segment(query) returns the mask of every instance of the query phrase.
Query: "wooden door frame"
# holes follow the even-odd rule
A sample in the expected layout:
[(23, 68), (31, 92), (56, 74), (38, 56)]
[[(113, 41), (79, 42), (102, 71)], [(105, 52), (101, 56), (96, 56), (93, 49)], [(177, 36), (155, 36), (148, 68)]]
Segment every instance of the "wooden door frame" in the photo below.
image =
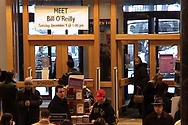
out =
[[(116, 42), (118, 47), (117, 48), (117, 52), (118, 54), (116, 60), (118, 60), (118, 71), (119, 89), (119, 107), (121, 107), (123, 106), (123, 102), (122, 87), (127, 85), (129, 83), (129, 79), (127, 78), (123, 78), (122, 75), (122, 69), (123, 71), (122, 62), (122, 45), (130, 43), (132, 43), (136, 45), (135, 48), (135, 55), (135, 57), (137, 52), (138, 54), (138, 49), (137, 50), (136, 48), (138, 48), (138, 42), (140, 40), (148, 40), (150, 41), (149, 45), (150, 55), (150, 60), (156, 59), (156, 56), (152, 56), (156, 54), (156, 46), (161, 45), (172, 45), (177, 44), (178, 46), (178, 52), (180, 52), (180, 34), (130, 34), (117, 34), (116, 37)], [(156, 64), (151, 63), (151, 60), (150, 62), (150, 78), (156, 74)], [(180, 54), (181, 53), (177, 54), (180, 55)], [(133, 41), (135, 42), (130, 42)], [(155, 67), (154, 69), (152, 68)]]

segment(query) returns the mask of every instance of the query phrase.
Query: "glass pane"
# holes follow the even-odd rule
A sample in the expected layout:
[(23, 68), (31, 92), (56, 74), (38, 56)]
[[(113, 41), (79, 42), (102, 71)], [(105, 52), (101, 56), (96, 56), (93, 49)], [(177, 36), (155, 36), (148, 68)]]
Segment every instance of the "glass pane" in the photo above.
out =
[(125, 54), (125, 58), (127, 54), (130, 56), (130, 63), (128, 66), (126, 63), (126, 57), (125, 60), (125, 67), (126, 65), (125, 70), (127, 67), (128, 71), (128, 77), (132, 77), (132, 76), (134, 72), (134, 44), (128, 44), (127, 47), (128, 52), (129, 53)]
[(148, 72), (149, 74), (149, 68), (150, 70), (149, 63), (150, 63), (149, 60), (149, 40), (139, 40), (138, 43), (138, 56), (141, 58), (142, 62), (147, 64)]
[[(42, 79), (42, 73), (45, 69), (48, 73), (49, 71), (49, 75), (46, 77), (50, 77), (48, 78), (52, 79), (56, 78), (56, 70), (55, 66), (56, 56), (56, 46), (35, 46), (35, 61), (36, 75), (36, 79)], [(48, 96), (50, 94), (49, 89), (48, 87), (36, 87), (37, 90), (39, 90), (40, 94), (44, 96)], [(44, 58), (45, 59), (50, 59), (46, 61), (49, 61), (47, 62), (45, 62)], [(45, 64), (47, 63), (47, 65)]]
[(74, 68), (81, 72), (81, 74), (84, 74), (84, 77), (87, 78), (89, 77), (88, 68), (88, 64), (89, 66), (88, 61), (88, 56), (89, 58), (88, 51), (88, 47), (86, 46), (68, 46), (68, 50), (69, 60), (71, 57), (71, 61), (72, 59), (74, 63)]
[(69, 54), (72, 58), (74, 63), (74, 68), (77, 68), (75, 69), (80, 70), (79, 67), (79, 46), (68, 46), (68, 56)]
[(127, 23), (128, 26), (126, 27), (128, 27), (127, 32), (129, 34), (147, 34), (148, 32), (148, 20), (128, 20)]
[(180, 1), (178, 0), (160, 1), (162, 0), (149, 1), (137, 0), (124, 0), (123, 7), (123, 12), (137, 12), (152, 11), (179, 11), (181, 10)]
[(99, 4), (100, 12), (100, 43), (100, 61), (101, 81), (110, 81), (111, 79), (111, 48), (110, 33), (111, 35), (110, 28), (110, 0), (101, 1), (103, 0), (101, 0)]
[(159, 19), (159, 23), (158, 27), (159, 33), (177, 33), (175, 34), (180, 33), (180, 20), (178, 19)]
[[(32, 35), (43, 35), (47, 34), (58, 35), (71, 35), (84, 34), (88, 34), (91, 32), (88, 30), (93, 29), (93, 27), (89, 27), (89, 19), (93, 19), (93, 0), (71, 0), (67, 1), (63, 0), (55, 0), (51, 1), (41, 0), (40, 1), (36, 0), (29, 0), (29, 4), (28, 8), (29, 14), (29, 34)], [(55, 9), (55, 8), (52, 7), (54, 6), (58, 6), (58, 10), (56, 14)], [(22, 5), (20, 5), (20, 11), (22, 14)], [(51, 12), (46, 13), (44, 12), (48, 12), (45, 10), (49, 10)], [(39, 11), (39, 7), (42, 7), (40, 10)], [(78, 16), (80, 12), (80, 16), (78, 18)], [(37, 23), (35, 22), (41, 22), (39, 23), (35, 24)], [(44, 11), (42, 11), (42, 8), (43, 8)], [(38, 18), (42, 17), (41, 18), (41, 19)]]
[(174, 79), (175, 73), (175, 62), (177, 59), (178, 53), (178, 49), (177, 45), (172, 45), (174, 46), (157, 46), (158, 55), (158, 59), (156, 60), (158, 60), (157, 64), (158, 68), (157, 67), (158, 72), (162, 73), (165, 79)]
[[(56, 47), (54, 46), (35, 46), (35, 61), (36, 75), (36, 79), (41, 79), (42, 77), (42, 71), (44, 67), (43, 66), (43, 59), (44, 57), (48, 57), (49, 58), (49, 62), (47, 62), (51, 65), (48, 67), (47, 67), (49, 71), (49, 77), (52, 78), (51, 74), (52, 75), (53, 74), (55, 61), (56, 59)], [(55, 77), (56, 76), (52, 77), (55, 78)]]

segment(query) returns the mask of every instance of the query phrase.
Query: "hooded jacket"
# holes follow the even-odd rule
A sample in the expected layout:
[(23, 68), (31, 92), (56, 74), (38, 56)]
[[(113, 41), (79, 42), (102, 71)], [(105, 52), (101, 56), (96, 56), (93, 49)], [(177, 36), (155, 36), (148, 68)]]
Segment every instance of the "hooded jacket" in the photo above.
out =
[(90, 123), (92, 120), (96, 120), (98, 118), (104, 118), (107, 124), (108, 122), (108, 125), (112, 125), (115, 124), (115, 112), (112, 106), (111, 105), (110, 101), (109, 101), (107, 98), (103, 104), (99, 104), (97, 101), (94, 105), (93, 108), (89, 117)]

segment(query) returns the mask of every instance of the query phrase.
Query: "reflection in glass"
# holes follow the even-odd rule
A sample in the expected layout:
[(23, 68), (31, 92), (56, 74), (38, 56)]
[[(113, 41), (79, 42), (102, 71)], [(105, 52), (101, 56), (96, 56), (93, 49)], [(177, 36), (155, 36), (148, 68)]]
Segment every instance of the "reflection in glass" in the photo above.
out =
[(158, 32), (161, 33), (180, 33), (180, 20), (178, 19), (159, 19)]
[(160, 1), (160, 2), (157, 0), (149, 2), (150, 1), (139, 1), (129, 0), (125, 0), (124, 4), (123, 5), (123, 12), (139, 12), (154, 11), (180, 11), (181, 9), (181, 7), (179, 1), (169, 0), (168, 2), (166, 1)]
[(71, 59), (74, 63), (74, 68), (81, 72), (81, 74), (84, 74), (84, 77), (87, 78), (89, 77), (88, 68), (88, 64), (89, 66), (88, 61), (88, 55), (89, 57), (88, 51), (88, 47), (86, 46), (68, 46), (68, 52), (69, 60), (71, 57)]
[(111, 47), (110, 40), (110, 20), (108, 19), (101, 19), (100, 22), (100, 60), (101, 76), (101, 80), (104, 81), (108, 81), (112, 78), (109, 77), (111, 77), (110, 73), (111, 65), (111, 59), (110, 55), (111, 51), (110, 52)]
[(130, 34), (144, 34), (148, 33), (148, 20), (129, 20), (127, 21), (127, 25), (128, 29), (127, 27), (127, 33)]
[[(124, 77), (128, 77), (130, 78), (134, 72), (134, 44), (129, 44), (123, 47), (125, 48), (124, 52), (125, 50), (125, 55), (130, 55), (130, 64), (128, 67), (125, 62), (125, 70)], [(126, 74), (127, 70), (128, 72), (128, 76)], [(126, 61), (127, 60), (123, 61), (126, 62)], [(126, 51), (127, 48), (127, 53)]]

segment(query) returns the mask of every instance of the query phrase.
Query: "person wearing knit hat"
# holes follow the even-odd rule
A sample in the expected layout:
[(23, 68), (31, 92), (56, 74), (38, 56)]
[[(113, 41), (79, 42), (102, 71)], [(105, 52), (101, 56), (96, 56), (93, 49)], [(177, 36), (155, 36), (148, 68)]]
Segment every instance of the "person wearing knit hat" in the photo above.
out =
[(103, 118), (106, 122), (107, 123), (109, 124), (107, 125), (112, 125), (116, 123), (115, 112), (112, 106), (111, 105), (110, 99), (109, 101), (106, 96), (106, 92), (102, 89), (99, 89), (96, 93), (95, 98), (96, 102), (93, 106), (92, 110), (89, 117), (90, 122), (94, 123), (97, 118)]
[(42, 103), (42, 97), (40, 96), (40, 92), (33, 87), (33, 83), (31, 77), (30, 79), (29, 77), (25, 79), (24, 84), (24, 88), (20, 89), (17, 93), (16, 101), (17, 101), (19, 113), (18, 111), (18, 125), (30, 125), (39, 121), (39, 107)]

